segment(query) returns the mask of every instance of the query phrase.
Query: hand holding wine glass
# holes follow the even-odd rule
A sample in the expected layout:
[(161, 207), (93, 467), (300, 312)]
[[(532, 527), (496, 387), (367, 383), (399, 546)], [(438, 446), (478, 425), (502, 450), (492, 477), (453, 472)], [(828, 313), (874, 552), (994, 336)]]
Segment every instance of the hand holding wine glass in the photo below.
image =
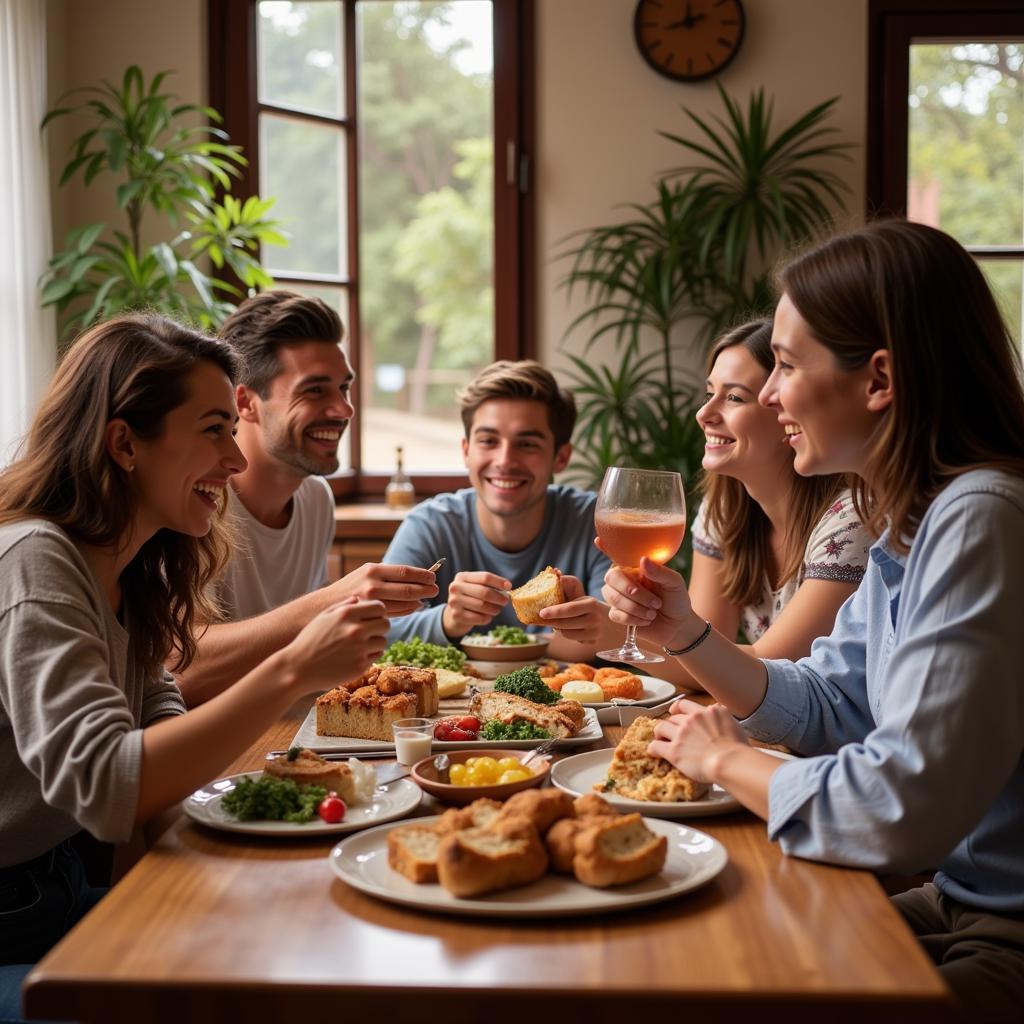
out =
[[(637, 574), (644, 557), (663, 565), (676, 554), (684, 537), (686, 518), (683, 485), (679, 473), (613, 467), (606, 470), (595, 512), (595, 527), (602, 547), (617, 567)], [(642, 651), (636, 644), (636, 624), (629, 624), (624, 645), (618, 649), (598, 652), (603, 659), (639, 664), (665, 661), (663, 656)]]

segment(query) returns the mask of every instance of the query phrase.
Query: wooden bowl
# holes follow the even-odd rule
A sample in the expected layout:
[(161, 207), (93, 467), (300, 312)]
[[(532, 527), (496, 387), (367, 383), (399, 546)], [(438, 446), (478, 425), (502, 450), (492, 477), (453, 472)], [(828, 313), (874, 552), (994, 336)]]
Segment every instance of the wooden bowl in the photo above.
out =
[[(412, 779), (426, 792), (444, 802), (459, 806), (467, 805), (477, 799), (484, 798), (502, 801), (517, 792), (543, 784), (550, 772), (550, 762), (543, 757), (531, 761), (527, 767), (535, 773), (531, 778), (509, 783), (478, 786), (461, 786), (440, 782), (434, 764), (435, 753), (414, 765), (411, 770)], [(530, 754), (529, 750), (490, 749), (482, 748), (447, 752), (452, 765), (465, 762), (472, 757), (490, 756), (498, 760), (507, 757), (514, 757), (521, 761)]]
[(510, 662), (529, 663), (545, 657), (552, 634), (541, 634), (532, 642), (527, 644), (511, 645), (489, 645), (473, 643), (470, 639), (461, 640), (460, 646), (471, 660), (485, 662)]

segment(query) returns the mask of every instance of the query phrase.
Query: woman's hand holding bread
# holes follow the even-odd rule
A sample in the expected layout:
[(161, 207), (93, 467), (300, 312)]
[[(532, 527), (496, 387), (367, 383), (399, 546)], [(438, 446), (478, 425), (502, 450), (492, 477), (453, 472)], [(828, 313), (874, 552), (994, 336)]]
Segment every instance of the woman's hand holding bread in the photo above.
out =
[(459, 572), (454, 578), (449, 588), (447, 602), (442, 617), (442, 627), (449, 638), (460, 638), (476, 627), (488, 625), (509, 601), (508, 593), (512, 585), (508, 580), (494, 573), (480, 571), (476, 572)]
[(313, 618), (282, 651), (285, 666), (295, 678), (297, 696), (329, 689), (361, 674), (384, 652), (389, 625), (383, 602), (350, 598), (326, 609)]

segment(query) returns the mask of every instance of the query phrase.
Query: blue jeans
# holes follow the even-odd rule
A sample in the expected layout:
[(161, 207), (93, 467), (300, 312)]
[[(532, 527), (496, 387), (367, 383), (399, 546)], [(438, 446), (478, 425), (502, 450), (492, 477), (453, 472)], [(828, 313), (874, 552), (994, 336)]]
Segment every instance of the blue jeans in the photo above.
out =
[(21, 865), (0, 869), (0, 1024), (20, 1021), (22, 1013), (20, 991), (22, 981), (36, 963), (94, 906), (107, 890), (88, 886), (81, 860), (69, 841), (65, 841), (47, 853)]

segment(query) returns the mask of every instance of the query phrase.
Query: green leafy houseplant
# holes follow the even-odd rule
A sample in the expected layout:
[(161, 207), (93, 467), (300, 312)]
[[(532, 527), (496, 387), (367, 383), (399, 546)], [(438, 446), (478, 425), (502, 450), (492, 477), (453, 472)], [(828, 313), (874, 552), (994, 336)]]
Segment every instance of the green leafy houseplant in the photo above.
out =
[[(158, 72), (147, 86), (140, 67), (128, 67), (119, 86), (109, 83), (71, 91), (88, 97), (78, 106), (59, 106), (47, 114), (42, 124), (73, 113), (84, 115), (89, 127), (74, 140), (59, 183), (63, 186), (80, 172), (87, 186), (104, 171), (117, 177), (116, 202), (125, 215), (127, 231), (96, 222), (75, 228), (66, 237), (64, 250), (55, 254), (41, 282), (43, 305), (56, 305), (62, 316), (62, 332), (65, 338), (97, 320), (131, 309), (156, 309), (208, 328), (217, 326), (234, 308), (230, 299), (242, 297), (242, 288), (266, 288), (274, 283), (257, 259), (260, 242), (288, 244), (267, 213), (274, 201), (253, 196), (244, 201), (230, 194), (232, 179), (246, 162), (241, 152), (215, 124), (194, 123), (201, 117), (219, 124), (221, 116), (211, 108), (177, 103), (175, 95), (160, 91), (168, 72)], [(176, 233), (172, 240), (144, 246), (141, 236), (145, 212), (161, 214)], [(197, 262), (206, 257), (213, 270), (211, 274)]]
[[(576, 233), (560, 257), (572, 261), (561, 285), (571, 294), (582, 289), (586, 307), (567, 327), (565, 337), (584, 332), (583, 355), (571, 354), (573, 385), (580, 402), (572, 480), (596, 489), (608, 465), (674, 469), (683, 475), (691, 500), (703, 453), (704, 437), (693, 416), (703, 397), (703, 366), (679, 370), (679, 327), (686, 320), (694, 323), (700, 353), (728, 325), (771, 309), (773, 298), (768, 267), (785, 248), (832, 226), (831, 203), (843, 210), (843, 182), (831, 171), (819, 166), (820, 160), (845, 156), (847, 145), (826, 139), (836, 130), (821, 124), (837, 100), (821, 103), (772, 136), (772, 107), (760, 89), (752, 95), (745, 111), (719, 87), (727, 116), (709, 121), (683, 109), (699, 133), (697, 139), (659, 133), (703, 159), (702, 163), (676, 168), (660, 176), (654, 201), (628, 206), (630, 216), (621, 222)], [(615, 365), (595, 365), (589, 349), (606, 336), (614, 342)]]

